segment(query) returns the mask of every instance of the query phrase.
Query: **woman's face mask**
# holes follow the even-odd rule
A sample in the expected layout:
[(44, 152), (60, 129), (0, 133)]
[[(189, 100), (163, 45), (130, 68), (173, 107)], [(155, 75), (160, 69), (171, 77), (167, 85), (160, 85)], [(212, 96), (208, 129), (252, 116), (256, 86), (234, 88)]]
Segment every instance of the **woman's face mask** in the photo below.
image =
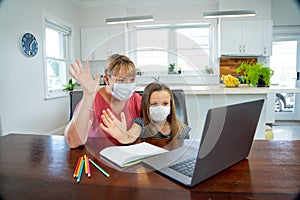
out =
[(123, 100), (128, 100), (132, 95), (136, 87), (136, 83), (131, 83), (125, 84), (127, 83), (122, 84), (118, 83), (113, 83), (113, 88), (112, 94), (116, 99)]
[(170, 113), (170, 106), (150, 106), (149, 109), (150, 114), (150, 118), (154, 121), (159, 122), (164, 121)]

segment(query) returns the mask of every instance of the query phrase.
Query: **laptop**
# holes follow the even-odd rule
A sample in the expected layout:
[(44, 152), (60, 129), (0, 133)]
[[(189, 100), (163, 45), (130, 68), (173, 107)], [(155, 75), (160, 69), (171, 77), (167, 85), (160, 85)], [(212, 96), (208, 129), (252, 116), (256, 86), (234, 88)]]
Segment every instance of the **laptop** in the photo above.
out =
[(249, 154), (264, 102), (263, 98), (253, 101), (218, 107), (208, 109), (203, 129), (201, 140), (190, 139), (184, 141), (182, 146), (176, 149), (157, 156), (145, 159), (143, 162), (146, 166), (159, 172), (166, 176), (187, 186), (193, 186), (213, 176), (246, 158)]

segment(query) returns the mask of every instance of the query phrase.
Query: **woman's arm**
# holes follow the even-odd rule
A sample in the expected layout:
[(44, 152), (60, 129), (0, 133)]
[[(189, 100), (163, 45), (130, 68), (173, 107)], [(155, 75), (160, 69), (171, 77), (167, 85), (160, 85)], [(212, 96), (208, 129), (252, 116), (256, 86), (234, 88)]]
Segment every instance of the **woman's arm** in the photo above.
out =
[(108, 108), (106, 111), (104, 110), (102, 115), (101, 116), (103, 123), (100, 124), (100, 128), (107, 132), (108, 133), (114, 138), (120, 142), (120, 143), (125, 144), (133, 143), (139, 136), (142, 130), (140, 126), (134, 123), (131, 128), (127, 131), (126, 121), (124, 113), (121, 113), (121, 121), (118, 120)]
[(73, 71), (69, 71), (69, 75), (76, 80), (81, 84), (83, 91), (83, 98), (80, 104), (78, 110), (74, 114), (71, 120), (67, 126), (64, 133), (65, 138), (68, 144), (71, 148), (75, 148), (85, 144), (87, 140), (89, 131), (92, 124), (92, 120), (90, 120), (90, 113), (92, 110), (93, 105), (95, 96), (99, 88), (99, 83), (100, 77), (97, 73), (94, 80), (90, 71), (89, 64), (86, 60), (85, 65), (85, 70), (78, 59), (76, 60), (77, 66), (71, 64)]
[(84, 95), (82, 100), (77, 110), (75, 111), (71, 120), (67, 126), (64, 133), (65, 138), (70, 148), (76, 148), (86, 143), (88, 136), (88, 134), (92, 124), (92, 120), (90, 118), (90, 113), (93, 112), (92, 109), (92, 105), (88, 105), (91, 103), (89, 103), (93, 97), (87, 97)]

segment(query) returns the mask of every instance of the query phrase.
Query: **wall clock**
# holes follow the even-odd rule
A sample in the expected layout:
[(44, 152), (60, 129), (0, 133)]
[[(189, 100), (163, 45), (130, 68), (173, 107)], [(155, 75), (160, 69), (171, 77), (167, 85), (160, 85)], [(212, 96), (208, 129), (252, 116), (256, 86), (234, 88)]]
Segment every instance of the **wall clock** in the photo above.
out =
[(24, 33), (21, 40), (21, 47), (23, 52), (25, 56), (29, 57), (33, 57), (37, 54), (38, 50), (38, 44), (37, 40), (33, 34), (31, 33)]

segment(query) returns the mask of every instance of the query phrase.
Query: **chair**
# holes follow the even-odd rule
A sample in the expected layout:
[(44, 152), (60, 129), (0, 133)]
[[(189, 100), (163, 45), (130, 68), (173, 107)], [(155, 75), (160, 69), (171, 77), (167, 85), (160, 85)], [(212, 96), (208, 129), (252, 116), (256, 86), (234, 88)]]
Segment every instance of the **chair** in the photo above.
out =
[(74, 91), (70, 91), (69, 96), (70, 94), (70, 121), (73, 115), (74, 110), (76, 106), (82, 98), (83, 94), (83, 91), (79, 91), (78, 90)]
[[(180, 89), (176, 90), (172, 90), (173, 95), (175, 103), (176, 113), (176, 114), (179, 120), (187, 125), (188, 125), (187, 111), (186, 107), (186, 103), (184, 91)], [(82, 91), (74, 91), (70, 92), (70, 121), (73, 115), (73, 112), (76, 106), (81, 99), (82, 99), (83, 93)], [(137, 91), (138, 94), (142, 95), (143, 91)]]
[(179, 89), (177, 90), (172, 90), (173, 95), (175, 103), (176, 110), (176, 114), (180, 121), (187, 125), (188, 125), (188, 121), (186, 105), (185, 95), (183, 90)]

